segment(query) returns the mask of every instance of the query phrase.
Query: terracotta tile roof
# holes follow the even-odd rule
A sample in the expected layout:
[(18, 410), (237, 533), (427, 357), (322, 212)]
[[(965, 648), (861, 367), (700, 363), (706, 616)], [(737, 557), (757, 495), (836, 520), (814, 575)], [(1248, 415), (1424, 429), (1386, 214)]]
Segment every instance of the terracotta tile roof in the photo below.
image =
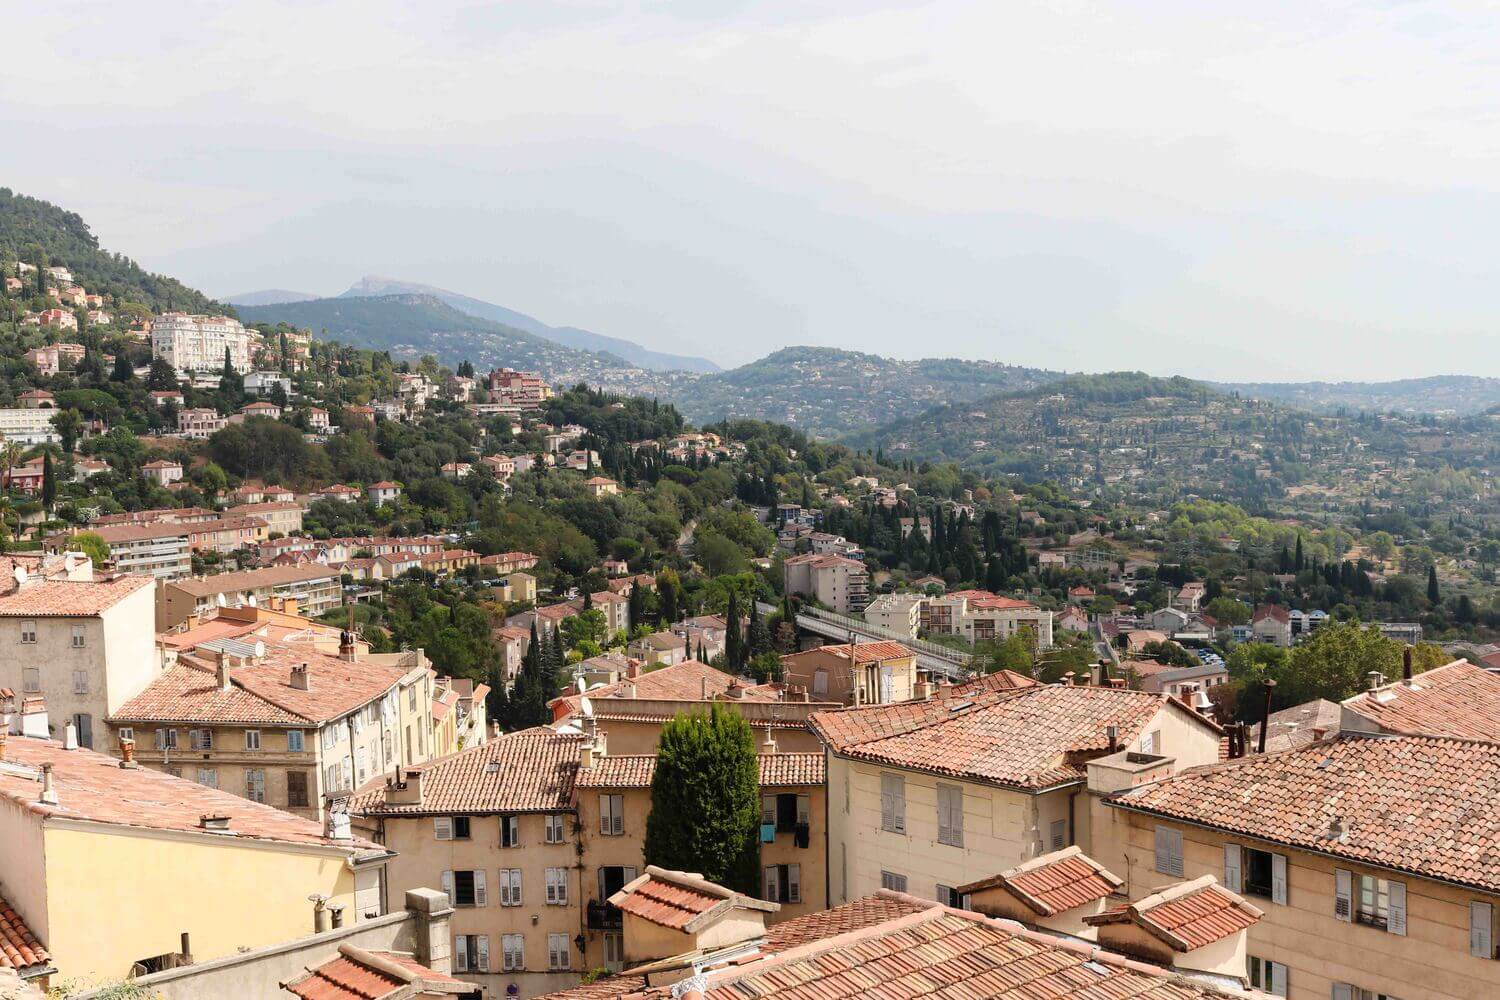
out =
[(648, 868), (648, 873), (635, 880), (610, 898), (610, 902), (623, 911), (664, 927), (681, 930), (685, 928), (697, 917), (704, 915), (722, 904), (733, 895), (710, 894), (701, 888), (663, 877)]
[(1405, 734), (1424, 734), (1493, 741), (1500, 741), (1500, 672), (1493, 672), (1464, 660), (1458, 661), (1415, 675), (1411, 682), (1399, 681), (1352, 697), (1342, 702), (1342, 708), (1364, 718), (1386, 732)]
[[(228, 816), (234, 838), (326, 846), (354, 853), (385, 850), (360, 838), (344, 841), (327, 840), (319, 824), (287, 812), (149, 768), (123, 769), (115, 758), (84, 749), (65, 750), (59, 742), (12, 737), (7, 746), (7, 761), (20, 767), (0, 767), (0, 794), (33, 813), (137, 829), (201, 833), (200, 820), (204, 815)], [(58, 804), (38, 802), (41, 785), (37, 775), (43, 763), (52, 764)]]
[[(281, 643), (259, 638), (265, 654), (257, 660), (230, 669), (231, 691), (218, 691), (216, 663), (197, 650), (179, 655), (178, 665), (165, 672), (116, 712), (112, 719), (139, 721), (259, 722), (294, 725), (333, 721), (382, 697), (405, 677), (409, 669), (362, 660), (350, 661), (315, 651), (306, 644)], [(302, 663), (308, 666), (309, 686), (304, 690), (291, 686), (291, 668)]]
[[(855, 644), (855, 662), (861, 664), (887, 660), (913, 657), (914, 652), (898, 641), (880, 641)], [(802, 653), (789, 654), (786, 658), (793, 660), (808, 653), (823, 653), (843, 659), (850, 658), (850, 644), (837, 644), (820, 646)]]
[(1191, 1000), (1237, 996), (1148, 965), (1104, 952), (1089, 944), (1067, 941), (976, 914), (933, 906), (839, 936), (815, 941), (766, 958), (708, 972), (706, 1000), (761, 1000), (765, 998), (848, 1000), (877, 996), (882, 1000), (915, 1000), (920, 997), (947, 1000), (1095, 1000), (1118, 998), (1137, 1000)]
[(1085, 923), (1094, 926), (1130, 923), (1140, 927), (1178, 951), (1184, 952), (1201, 948), (1247, 929), (1259, 921), (1262, 912), (1239, 896), (1218, 884), (1211, 874), (1195, 880), (1171, 886), (1137, 901), (1109, 909), (1102, 913), (1083, 917)]
[[(644, 754), (609, 756), (597, 759), (592, 767), (580, 770), (577, 779), (578, 788), (649, 788), (653, 782), (656, 756)], [(757, 755), (761, 787), (820, 786), (826, 782), (826, 760), (822, 753), (781, 753)]]
[(137, 591), (154, 585), (154, 578), (147, 576), (123, 575), (110, 580), (90, 581), (40, 580), (0, 597), (0, 617), (96, 616)]
[(48, 964), (50, 955), (23, 920), (4, 897), (0, 897), (0, 967), (21, 971), (32, 967)]
[(1500, 800), (1500, 744), (1433, 737), (1364, 737), (1348, 735), (1280, 753), (1251, 756), (1190, 769), (1166, 779), (1104, 800), (1110, 805), (1190, 822), (1262, 840), (1497, 892), (1500, 888), (1500, 814), (1481, 805)]
[[(624, 697), (629, 685), (634, 687), (633, 699), (671, 701), (702, 701), (705, 690), (710, 700), (726, 693), (732, 684), (743, 682), (733, 675), (695, 660), (685, 660), (680, 663), (641, 673), (637, 676), (590, 689), (586, 694), (597, 709), (604, 700)], [(768, 701), (779, 700), (779, 690), (772, 685), (744, 685), (743, 696), (751, 700)], [(570, 694), (550, 702), (555, 712), (559, 701), (566, 705), (568, 714), (578, 711), (581, 694)]]
[(967, 682), (939, 688), (939, 692), (942, 697), (950, 699), (991, 692), (1039, 686), (1039, 681), (1005, 668)]
[(1335, 735), (1340, 731), (1341, 709), (1340, 704), (1323, 699), (1317, 699), (1273, 713), (1268, 720), (1266, 749), (1268, 753), (1302, 747), (1315, 740), (1314, 730), (1322, 728), (1325, 736)]
[(395, 804), (384, 801), (384, 779), (378, 779), (359, 791), (351, 803), (351, 812), (373, 816), (539, 812), (566, 811), (571, 806), (583, 735), (560, 734), (542, 726), (500, 736), (485, 743), (406, 770), (421, 773), (422, 797), (421, 804)]
[(1075, 846), (1041, 856), (999, 874), (959, 887), (958, 892), (966, 894), (997, 887), (1007, 889), (1040, 916), (1051, 916), (1110, 896), (1122, 885), (1122, 881)]
[(864, 569), (865, 565), (863, 562), (830, 553), (820, 554), (809, 553), (784, 559), (784, 565), (809, 565), (815, 568), (832, 568), (842, 566)]
[(1212, 730), (1218, 728), (1164, 695), (1100, 687), (1040, 685), (1008, 691), (986, 692), (964, 697), (817, 712), (808, 721), (826, 745), (841, 756), (1027, 789), (1039, 789), (1086, 779), (1085, 759), (1104, 754), (1108, 747), (1106, 726), (1116, 725), (1121, 742), (1133, 742), (1161, 710), (1174, 708)]
[[(432, 970), (416, 961), (412, 956), (394, 952), (368, 951), (345, 945), (340, 948), (340, 955), (285, 985), (287, 991), (305, 1000), (381, 1000), (415, 983), (419, 989), (425, 986), (464, 986), (466, 992), (470, 987), (452, 976)], [(413, 994), (403, 991), (402, 996), (431, 996), (452, 993), (459, 990), (441, 989), (441, 993), (424, 991)]]
[(1284, 624), (1290, 623), (1290, 611), (1285, 607), (1273, 605), (1262, 605), (1255, 608), (1252, 618), (1253, 622), (1258, 622), (1268, 619)]
[(337, 579), (339, 575), (337, 570), (318, 563), (303, 563), (295, 565), (273, 566), (252, 570), (172, 581), (170, 585), (195, 597), (208, 597), (218, 594), (324, 579)]

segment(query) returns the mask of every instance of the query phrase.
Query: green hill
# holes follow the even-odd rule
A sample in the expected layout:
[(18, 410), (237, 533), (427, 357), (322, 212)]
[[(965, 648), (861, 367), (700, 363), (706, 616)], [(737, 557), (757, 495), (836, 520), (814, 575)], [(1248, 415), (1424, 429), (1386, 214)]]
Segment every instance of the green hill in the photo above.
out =
[(446, 365), (468, 360), (480, 367), (505, 366), (541, 371), (556, 382), (597, 377), (600, 373), (627, 367), (626, 362), (609, 354), (578, 351), (506, 325), (468, 315), (428, 294), (397, 294), (366, 297), (344, 297), (240, 307), (241, 318), (250, 323), (286, 323), (311, 330), (318, 338), (339, 340), (362, 347), (388, 351), (396, 358), (414, 359), (430, 354)]
[(1035, 387), (1063, 377), (1060, 373), (994, 363), (951, 359), (895, 360), (874, 355), (822, 347), (790, 347), (733, 370), (702, 376), (673, 398), (688, 419), (702, 422), (734, 416), (789, 423), (819, 437), (833, 438), (850, 436), (946, 404)]
[(232, 312), (202, 293), (168, 277), (150, 273), (124, 255), (103, 250), (81, 216), (41, 200), (0, 188), (0, 265), (15, 261), (68, 268), (76, 280), (91, 292), (111, 296), (116, 303), (137, 303), (155, 312), (174, 310), (193, 312)]

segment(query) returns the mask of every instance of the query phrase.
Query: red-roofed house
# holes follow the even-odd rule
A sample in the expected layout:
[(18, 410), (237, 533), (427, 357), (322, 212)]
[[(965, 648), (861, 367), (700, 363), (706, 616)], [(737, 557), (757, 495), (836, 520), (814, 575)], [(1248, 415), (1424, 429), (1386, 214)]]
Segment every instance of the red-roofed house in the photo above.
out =
[(848, 705), (876, 705), (907, 701), (914, 697), (917, 691), (916, 655), (899, 641), (881, 641), (855, 644), (826, 645), (802, 652), (785, 655), (781, 659), (784, 677), (787, 682), (805, 687), (815, 700), (836, 702)]

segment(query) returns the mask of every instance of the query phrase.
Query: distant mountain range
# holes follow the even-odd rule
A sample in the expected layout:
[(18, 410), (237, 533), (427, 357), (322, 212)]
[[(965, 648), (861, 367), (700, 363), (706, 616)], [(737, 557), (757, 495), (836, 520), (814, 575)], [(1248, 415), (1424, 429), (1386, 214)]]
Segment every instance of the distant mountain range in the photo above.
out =
[(1384, 382), (1223, 383), (1217, 384), (1217, 388), (1249, 398), (1280, 402), (1319, 412), (1343, 410), (1468, 415), (1485, 411), (1500, 404), (1500, 379), (1465, 375), (1442, 375)]
[[(581, 351), (607, 353), (638, 367), (653, 371), (718, 372), (720, 367), (707, 359), (655, 351), (633, 342), (573, 327), (554, 327), (524, 313), (435, 286), (375, 276), (365, 276), (341, 294), (337, 298), (384, 298), (400, 295), (430, 296), (463, 314), (489, 321)], [(321, 298), (314, 295), (285, 290), (273, 289), (245, 293), (228, 299), (234, 305), (257, 306), (304, 302)]]
[(503, 366), (544, 371), (552, 380), (563, 382), (598, 379), (611, 372), (630, 367), (625, 360), (608, 354), (574, 349), (514, 327), (461, 312), (433, 295), (407, 293), (360, 297), (343, 297), (237, 307), (243, 321), (250, 323), (286, 323), (357, 346), (389, 351), (395, 358), (413, 360), (429, 354), (450, 366), (467, 359), (480, 368)]

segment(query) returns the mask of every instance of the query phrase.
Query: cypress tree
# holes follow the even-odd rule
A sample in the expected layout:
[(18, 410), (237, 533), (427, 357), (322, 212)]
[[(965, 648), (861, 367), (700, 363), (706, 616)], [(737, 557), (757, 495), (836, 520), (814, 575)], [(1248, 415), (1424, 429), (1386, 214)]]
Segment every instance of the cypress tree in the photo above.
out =
[(759, 769), (752, 730), (742, 716), (713, 703), (708, 714), (679, 715), (662, 728), (652, 786), (652, 806), (647, 821), (644, 849), (646, 863), (674, 870), (699, 872), (708, 880), (751, 895), (759, 895), (760, 855), (759, 827), (760, 811)]
[(1438, 580), (1435, 565), (1429, 567), (1429, 571), (1427, 585), (1427, 599), (1434, 605), (1440, 604), (1440, 593)]
[(727, 621), (725, 647), (726, 665), (732, 670), (739, 670), (745, 662), (740, 624), (737, 592), (730, 591), (726, 616)]
[(44, 508), (50, 515), (55, 503), (57, 490), (54, 473), (51, 452), (44, 452), (42, 491), (42, 499)]

